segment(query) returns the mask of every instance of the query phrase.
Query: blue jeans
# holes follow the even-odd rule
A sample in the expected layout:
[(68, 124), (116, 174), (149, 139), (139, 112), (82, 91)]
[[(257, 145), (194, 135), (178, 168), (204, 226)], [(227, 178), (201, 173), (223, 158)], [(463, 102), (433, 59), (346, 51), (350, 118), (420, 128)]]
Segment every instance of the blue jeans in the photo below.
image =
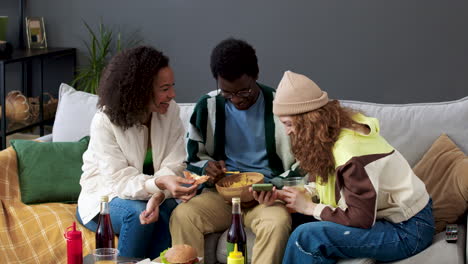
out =
[(370, 258), (383, 262), (400, 260), (415, 255), (430, 245), (434, 234), (434, 221), (432, 213), (432, 201), (429, 201), (425, 208), (407, 221), (400, 223), (392, 223), (385, 220), (378, 220), (371, 229), (366, 229), (350, 227), (326, 221), (322, 221), (312, 222), (300, 225), (291, 235), (288, 242), (283, 260), (283, 264), (295, 263), (336, 263), (338, 259), (361, 258)]
[[(169, 230), (169, 222), (170, 216), (177, 203), (174, 199), (167, 199), (159, 206), (159, 217), (157, 222), (145, 225), (140, 224), (139, 216), (142, 211), (146, 209), (147, 201), (141, 200), (129, 200), (116, 197), (109, 203), (111, 220), (114, 232), (119, 235), (118, 249), (120, 256), (143, 258), (157, 258), (161, 252), (171, 246), (171, 238)], [(84, 226), (95, 233), (98, 224), (98, 215)], [(82, 221), (77, 209), (76, 217), (82, 225)]]

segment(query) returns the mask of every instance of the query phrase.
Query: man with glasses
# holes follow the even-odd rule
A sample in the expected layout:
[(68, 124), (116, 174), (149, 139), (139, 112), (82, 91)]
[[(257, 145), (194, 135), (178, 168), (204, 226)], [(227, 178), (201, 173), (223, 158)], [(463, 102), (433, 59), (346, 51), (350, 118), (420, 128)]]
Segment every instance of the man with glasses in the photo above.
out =
[[(187, 148), (188, 156), (187, 169), (200, 175), (205, 174), (211, 178), (211, 186), (224, 176), (226, 171), (246, 171), (263, 173), (266, 182), (275, 181), (275, 177), (297, 176), (295, 160), (291, 152), (289, 139), (286, 135), (280, 122), (272, 113), (272, 103), (276, 90), (257, 82), (259, 71), (255, 49), (244, 41), (230, 38), (223, 41), (214, 48), (211, 55), (211, 71), (217, 83), (218, 94), (201, 96), (190, 119)], [(204, 256), (204, 234), (224, 231), (231, 225), (231, 207), (214, 189), (206, 188), (203, 193), (195, 197), (188, 202), (179, 205), (172, 214), (170, 225), (173, 244), (188, 244), (196, 248), (200, 256)], [(258, 205), (252, 208), (243, 210), (244, 225), (252, 230), (256, 235), (252, 258), (252, 263), (281, 263), (284, 249), (291, 230), (291, 218), (284, 205), (278, 203), (272, 206)]]

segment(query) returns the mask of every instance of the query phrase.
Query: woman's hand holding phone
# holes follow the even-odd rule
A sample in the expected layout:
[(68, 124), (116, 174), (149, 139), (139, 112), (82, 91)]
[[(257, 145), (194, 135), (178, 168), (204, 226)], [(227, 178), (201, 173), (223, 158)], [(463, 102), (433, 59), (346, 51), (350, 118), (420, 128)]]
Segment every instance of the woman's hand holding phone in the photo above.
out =
[(269, 206), (273, 205), (276, 201), (278, 197), (278, 193), (275, 187), (271, 184), (253, 184), (249, 189), (250, 192), (252, 192), (254, 199), (256, 200), (261, 204), (265, 204), (263, 205)]

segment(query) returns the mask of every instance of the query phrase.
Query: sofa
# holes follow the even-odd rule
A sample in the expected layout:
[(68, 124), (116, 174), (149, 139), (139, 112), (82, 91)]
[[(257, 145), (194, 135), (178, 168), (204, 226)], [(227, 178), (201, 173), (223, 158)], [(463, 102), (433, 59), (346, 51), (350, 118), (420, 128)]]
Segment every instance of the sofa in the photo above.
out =
[[(65, 230), (75, 219), (76, 204), (50, 203), (27, 205), (22, 202), (19, 189), (17, 163), (14, 149), (10, 148), (0, 151), (0, 199), (2, 206), (0, 210), (0, 263), (66, 263), (66, 244), (63, 234)], [(367, 115), (377, 117), (380, 121), (381, 133), (409, 162), (411, 166), (419, 166), (423, 158), (432, 147), (434, 142), (444, 133), (456, 144), (463, 153), (468, 153), (468, 97), (455, 101), (436, 103), (400, 104), (381, 104), (353, 101), (342, 101), (344, 105), (361, 111)], [(63, 83), (60, 88), (58, 106), (52, 134), (39, 138), (40, 141), (52, 142), (77, 141), (89, 134), (90, 122), (96, 110), (97, 96), (76, 90)], [(463, 199), (452, 196), (448, 197), (464, 204), (461, 215), (450, 222), (458, 224), (458, 241), (454, 243), (446, 243), (444, 231), (435, 234), (432, 245), (421, 253), (407, 259), (393, 263), (453, 263), (459, 264), (466, 263), (466, 218), (465, 214), (468, 195)], [(205, 234), (205, 263), (226, 263), (226, 232)], [(77, 227), (83, 232), (84, 256), (94, 248), (94, 234), (81, 226)], [(179, 103), (181, 120), (186, 126), (195, 103)], [(252, 254), (252, 246), (256, 236), (247, 228), (249, 259)], [(376, 263), (370, 259), (350, 259), (348, 260), (339, 260), (338, 263)], [(435, 196), (439, 195), (437, 180), (435, 186), (429, 193)], [(465, 154), (463, 160), (466, 166), (468, 162)], [(468, 179), (468, 170), (462, 175)], [(462, 186), (463, 192), (468, 189)]]

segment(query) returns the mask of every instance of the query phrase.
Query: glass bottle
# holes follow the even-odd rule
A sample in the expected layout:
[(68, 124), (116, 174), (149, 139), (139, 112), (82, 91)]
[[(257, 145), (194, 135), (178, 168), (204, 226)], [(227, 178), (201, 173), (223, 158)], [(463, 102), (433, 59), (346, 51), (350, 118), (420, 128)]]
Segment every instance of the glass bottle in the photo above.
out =
[(98, 225), (96, 231), (96, 248), (115, 248), (114, 233), (112, 226), (110, 215), (110, 211), (108, 201), (108, 196), (101, 196), (100, 201), (101, 199), (101, 204), (100, 213), (98, 221)]
[(227, 235), (227, 256), (229, 256), (230, 252), (233, 252), (236, 244), (239, 252), (240, 251), (244, 257), (244, 263), (247, 264), (247, 243), (246, 234), (242, 222), (241, 210), (240, 203), (240, 198), (235, 196), (232, 200), (232, 222)]

